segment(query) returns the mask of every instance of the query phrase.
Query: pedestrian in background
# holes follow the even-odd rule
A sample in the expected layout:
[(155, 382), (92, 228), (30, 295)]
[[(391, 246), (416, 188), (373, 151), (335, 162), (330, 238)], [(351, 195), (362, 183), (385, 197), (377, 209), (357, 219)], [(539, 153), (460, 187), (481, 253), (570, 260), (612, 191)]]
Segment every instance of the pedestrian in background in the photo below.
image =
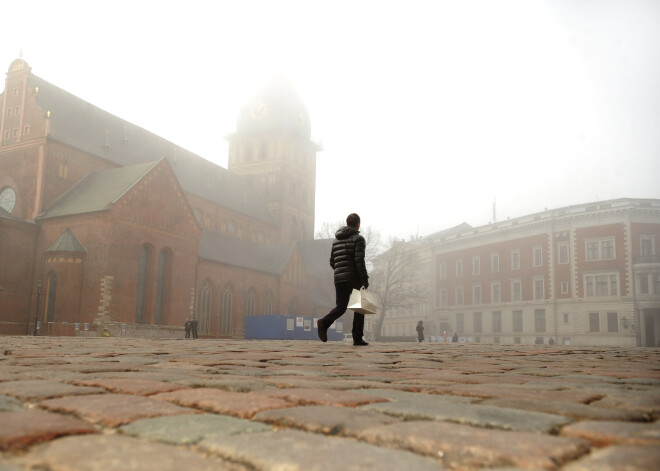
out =
[(198, 338), (198, 330), (197, 332), (198, 324), (198, 320), (195, 318), (197, 317), (193, 317), (191, 321), (191, 332), (193, 340)]
[(416, 328), (418, 337), (418, 341), (421, 342), (424, 340), (424, 330), (423, 321), (420, 320), (417, 325)]
[(185, 324), (184, 322), (185, 334), (185, 338), (190, 338), (191, 330), (191, 323), (190, 319), (186, 319)]

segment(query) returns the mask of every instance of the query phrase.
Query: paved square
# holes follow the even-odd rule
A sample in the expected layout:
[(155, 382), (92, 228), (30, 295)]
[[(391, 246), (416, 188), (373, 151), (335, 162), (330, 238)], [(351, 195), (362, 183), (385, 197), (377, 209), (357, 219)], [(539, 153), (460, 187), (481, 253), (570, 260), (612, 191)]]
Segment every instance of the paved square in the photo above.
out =
[[(0, 337), (0, 414), (4, 414), (0, 444), (0, 469), (25, 470), (33, 468), (79, 470), (90, 469), (170, 469), (181, 464), (198, 469), (262, 470), (359, 469), (469, 469), (492, 468), (584, 470), (616, 469), (623, 462), (628, 470), (648, 470), (658, 466), (660, 402), (660, 350), (643, 348), (498, 345), (455, 345), (377, 342), (359, 349), (349, 344), (312, 341), (166, 340), (103, 338)], [(79, 454), (84, 449), (97, 450), (93, 458)]]

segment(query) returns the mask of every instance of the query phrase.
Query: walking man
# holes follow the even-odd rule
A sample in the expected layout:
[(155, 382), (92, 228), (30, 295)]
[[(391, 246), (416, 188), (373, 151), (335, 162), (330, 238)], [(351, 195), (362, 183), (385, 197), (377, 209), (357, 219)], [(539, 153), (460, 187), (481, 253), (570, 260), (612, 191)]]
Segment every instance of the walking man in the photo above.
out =
[(195, 318), (197, 317), (193, 317), (191, 321), (191, 330), (193, 340), (198, 338), (198, 330), (197, 332), (198, 324), (198, 320)]
[(191, 330), (191, 320), (187, 318), (184, 324), (185, 332), (185, 338), (190, 338)]
[[(330, 261), (330, 265), (334, 271), (334, 281), (336, 293), (336, 306), (324, 318), (317, 320), (318, 336), (323, 342), (327, 342), (327, 330), (334, 322), (346, 312), (352, 289), (368, 288), (369, 284), (365, 262), (366, 240), (359, 234), (360, 218), (357, 214), (353, 213), (346, 218), (346, 225), (337, 231), (332, 246)], [(369, 344), (363, 339), (364, 331), (364, 315), (356, 312), (354, 315), (352, 333), (354, 346), (366, 346)]]

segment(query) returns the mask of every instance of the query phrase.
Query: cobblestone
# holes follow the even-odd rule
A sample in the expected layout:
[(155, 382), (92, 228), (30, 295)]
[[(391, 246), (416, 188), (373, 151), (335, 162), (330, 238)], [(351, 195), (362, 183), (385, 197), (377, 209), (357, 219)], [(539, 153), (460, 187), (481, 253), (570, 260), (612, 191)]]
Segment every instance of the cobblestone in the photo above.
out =
[(376, 342), (360, 350), (347, 343), (323, 343), (316, 341), (270, 341), (92, 338), (0, 337), (0, 412), (0, 471), (34, 471), (226, 469), (234, 471), (367, 469), (536, 470), (654, 470), (659, 468), (660, 350), (631, 348), (465, 344), (457, 345)]

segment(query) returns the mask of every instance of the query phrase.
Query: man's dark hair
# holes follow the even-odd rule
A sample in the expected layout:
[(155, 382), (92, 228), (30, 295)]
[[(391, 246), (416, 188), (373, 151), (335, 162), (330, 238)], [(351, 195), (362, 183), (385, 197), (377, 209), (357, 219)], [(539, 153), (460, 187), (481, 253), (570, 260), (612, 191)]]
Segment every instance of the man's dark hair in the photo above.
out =
[(357, 228), (358, 224), (360, 224), (360, 219), (359, 215), (355, 213), (350, 213), (346, 220), (346, 224), (351, 227), (356, 228)]

